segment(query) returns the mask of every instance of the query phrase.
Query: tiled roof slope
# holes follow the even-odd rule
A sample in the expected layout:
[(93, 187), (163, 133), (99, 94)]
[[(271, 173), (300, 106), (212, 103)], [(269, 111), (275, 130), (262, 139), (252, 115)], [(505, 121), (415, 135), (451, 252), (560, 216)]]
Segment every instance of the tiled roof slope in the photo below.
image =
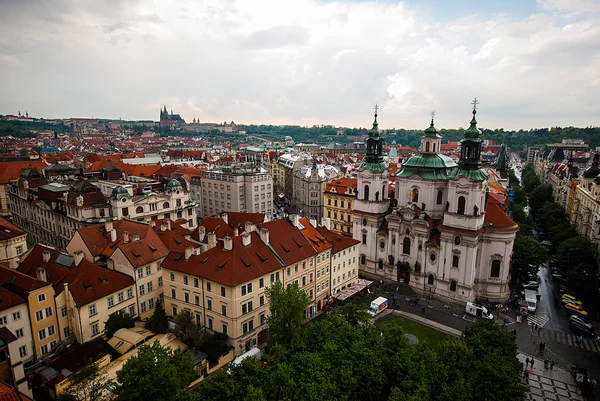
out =
[(260, 224), (257, 227), (269, 229), (270, 245), (279, 257), (288, 265), (295, 263), (311, 256), (316, 255), (315, 251), (303, 235), (298, 228), (294, 227), (288, 219), (280, 219)]

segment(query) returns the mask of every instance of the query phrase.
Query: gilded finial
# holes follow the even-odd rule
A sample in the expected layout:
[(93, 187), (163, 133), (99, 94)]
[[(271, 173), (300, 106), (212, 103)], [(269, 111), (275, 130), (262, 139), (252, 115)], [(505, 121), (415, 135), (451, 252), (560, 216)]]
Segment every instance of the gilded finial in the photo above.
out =
[(476, 112), (477, 105), (480, 103), (475, 97), (474, 99), (471, 103), (473, 106), (473, 114), (477, 113)]
[(436, 112), (437, 111), (433, 110), (430, 112), (431, 116), (431, 127), (435, 126), (434, 125), (434, 119)]

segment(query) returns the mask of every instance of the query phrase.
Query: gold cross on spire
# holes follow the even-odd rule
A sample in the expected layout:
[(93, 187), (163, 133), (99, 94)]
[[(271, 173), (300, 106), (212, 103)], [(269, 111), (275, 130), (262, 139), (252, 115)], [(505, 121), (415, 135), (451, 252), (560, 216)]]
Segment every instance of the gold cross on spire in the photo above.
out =
[(436, 112), (437, 111), (433, 110), (430, 112), (432, 119), (432, 120), (434, 119)]
[(477, 104), (481, 103), (475, 98), (474, 99), (471, 103), (473, 106), (473, 110), (476, 110)]
[(374, 108), (375, 112), (375, 116), (377, 116), (379, 107), (378, 107), (377, 103)]

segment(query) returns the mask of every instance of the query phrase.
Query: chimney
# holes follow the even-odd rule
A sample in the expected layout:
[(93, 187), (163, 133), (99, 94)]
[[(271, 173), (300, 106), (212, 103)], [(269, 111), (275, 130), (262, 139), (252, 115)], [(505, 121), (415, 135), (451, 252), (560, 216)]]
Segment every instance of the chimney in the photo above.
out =
[(199, 226), (198, 231), (199, 237), (199, 241), (201, 242), (203, 241), (206, 234), (206, 228), (203, 226)]
[(74, 262), (75, 266), (79, 266), (79, 265), (84, 257), (84, 255), (83, 251), (79, 250), (78, 250), (74, 252)]
[(256, 227), (255, 226), (252, 222), (247, 221), (246, 223), (245, 221), (245, 232), (247, 233), (251, 233), (249, 232), (255, 231)]
[(240, 236), (239, 235), (239, 231), (238, 227), (235, 227), (233, 231), (234, 231), (234, 237)]
[(132, 242), (139, 242), (139, 235), (137, 234), (133, 234), (132, 237)]
[(321, 225), (330, 230), (331, 222), (330, 218), (324, 217), (323, 216), (321, 223)]
[(251, 237), (250, 233), (246, 233), (242, 234), (242, 244), (243, 246), (247, 246), (251, 244)]
[(156, 226), (156, 222), (155, 220), (151, 220), (149, 224), (150, 224), (151, 227), (155, 227)]
[(164, 220), (165, 224), (166, 223), (168, 231), (169, 230), (171, 230), (171, 219), (167, 218), (165, 219)]
[(269, 230), (265, 228), (260, 228), (259, 231), (259, 235), (261, 239), (264, 243), (268, 245), (269, 243)]
[(215, 247), (217, 242), (216, 234), (213, 232), (209, 232), (207, 235), (208, 245), (208, 249), (211, 249)]
[(191, 256), (193, 254), (194, 248), (192, 247), (189, 247), (185, 248), (185, 260), (188, 260)]
[(47, 277), (45, 268), (41, 267), (38, 267), (36, 270), (36, 275), (37, 279), (42, 281), (46, 282)]
[(105, 222), (105, 229), (107, 232), (111, 232), (109, 231), (113, 230), (113, 222)]
[(311, 219), (309, 220), (311, 225), (315, 228), (317, 227), (317, 220), (313, 218), (309, 218)]
[(161, 231), (163, 231), (163, 232), (167, 230), (168, 226), (167, 224), (163, 223), (161, 225)]
[(123, 241), (125, 244), (129, 243), (129, 234), (126, 230), (124, 233), (123, 231)]
[(51, 255), (51, 252), (48, 250), (44, 250), (42, 253), (42, 259), (44, 263), (48, 263), (50, 259)]
[(291, 222), (294, 227), (299, 227), (299, 215), (297, 214), (290, 214), (289, 217), (290, 222)]
[(227, 235), (224, 239), (224, 250), (229, 251), (231, 251), (233, 247), (233, 241), (231, 237)]
[(229, 224), (228, 221), (228, 214), (226, 213), (222, 213), (221, 217), (223, 221), (227, 224)]
[(111, 242), (116, 242), (117, 240), (117, 234), (116, 229), (111, 229), (110, 232)]

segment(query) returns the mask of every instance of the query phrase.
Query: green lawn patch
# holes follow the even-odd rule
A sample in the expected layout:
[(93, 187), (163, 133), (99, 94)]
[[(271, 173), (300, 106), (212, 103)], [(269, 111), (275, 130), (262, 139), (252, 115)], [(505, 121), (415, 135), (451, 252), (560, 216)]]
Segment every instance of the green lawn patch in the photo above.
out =
[(388, 325), (392, 324), (396, 324), (400, 325), (404, 334), (411, 334), (417, 337), (420, 343), (428, 345), (435, 349), (443, 342), (453, 337), (451, 336), (413, 321), (397, 317), (393, 317), (388, 319), (382, 320), (376, 323), (376, 326), (385, 334)]

